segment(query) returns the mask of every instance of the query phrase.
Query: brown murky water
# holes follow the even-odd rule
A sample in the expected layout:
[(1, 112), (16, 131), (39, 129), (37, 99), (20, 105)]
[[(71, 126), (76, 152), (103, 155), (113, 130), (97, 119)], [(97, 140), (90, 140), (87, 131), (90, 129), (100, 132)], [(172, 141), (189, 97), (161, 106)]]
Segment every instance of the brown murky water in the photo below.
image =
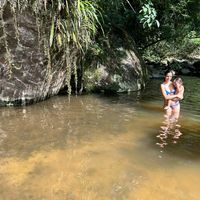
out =
[(66, 96), (59, 96), (31, 106), (20, 108), (0, 108), (0, 200), (152, 200), (200, 200), (200, 194), (200, 117), (200, 78), (185, 78), (186, 92), (182, 104), (180, 121), (169, 126), (165, 125), (162, 109), (162, 101), (159, 91), (159, 84), (161, 80), (153, 80), (147, 89), (140, 93), (135, 93), (112, 96), (94, 95), (71, 97), (70, 104)]

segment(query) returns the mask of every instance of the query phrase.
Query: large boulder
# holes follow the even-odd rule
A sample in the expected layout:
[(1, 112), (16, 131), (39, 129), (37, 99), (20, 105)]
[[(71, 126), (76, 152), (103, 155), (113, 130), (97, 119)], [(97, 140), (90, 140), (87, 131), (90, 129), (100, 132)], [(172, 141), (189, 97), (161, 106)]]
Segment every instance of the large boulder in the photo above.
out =
[[(68, 76), (67, 70), (62, 58), (65, 58), (65, 62), (70, 61), (74, 63), (73, 58), (78, 56), (72, 53), (67, 56), (72, 56), (66, 61), (65, 53), (61, 51), (56, 54), (49, 51), (49, 37), (50, 23), (46, 24), (38, 24), (40, 20), (36, 16), (31, 9), (27, 8), (18, 14), (17, 11), (13, 12), (11, 6), (12, 0), (5, 0), (0, 2), (0, 7), (4, 9), (0, 9), (0, 39), (0, 105), (24, 105), (40, 101), (56, 94), (67, 85), (66, 77)], [(84, 82), (81, 82), (81, 89), (85, 87), (86, 91), (90, 86), (95, 90), (101, 91), (104, 90), (117, 92), (134, 91), (139, 90), (145, 86), (145, 81), (147, 77), (147, 71), (144, 63), (135, 49), (132, 41), (131, 43), (131, 47), (125, 45), (108, 47), (108, 51), (106, 57), (106, 62), (101, 63), (96, 61), (94, 57), (90, 67), (87, 69), (84, 75)], [(82, 79), (82, 70), (79, 70), (81, 74), (79, 79)], [(2, 6), (1, 2), (5, 2), (5, 6)], [(96, 63), (94, 68), (92, 64), (94, 62)], [(79, 65), (78, 69), (83, 69)], [(113, 40), (114, 44), (117, 41)]]
[(109, 53), (110, 50), (108, 50), (106, 62), (97, 62), (95, 67), (92, 63), (92, 67), (85, 71), (84, 78), (85, 89), (89, 91), (116, 92), (124, 92), (137, 91), (145, 87), (145, 85), (147, 78), (147, 70), (145, 65), (142, 59), (134, 48), (130, 49), (131, 48), (121, 47), (113, 50), (112, 49), (112, 53)]
[(30, 10), (23, 11), (22, 13), (16, 13), (16, 15), (12, 12), (10, 4), (8, 2), (3, 8), (3, 14), (2, 12), (3, 19), (1, 19), (0, 38), (1, 38), (0, 43), (0, 105), (26, 104), (36, 102), (44, 99), (50, 96), (57, 94), (64, 83), (66, 75), (66, 69), (60, 65), (59, 60), (51, 60), (52, 63), (49, 63), (48, 52), (45, 52), (45, 42), (49, 38), (43, 33), (39, 32), (36, 18), (34, 17), (34, 13)]

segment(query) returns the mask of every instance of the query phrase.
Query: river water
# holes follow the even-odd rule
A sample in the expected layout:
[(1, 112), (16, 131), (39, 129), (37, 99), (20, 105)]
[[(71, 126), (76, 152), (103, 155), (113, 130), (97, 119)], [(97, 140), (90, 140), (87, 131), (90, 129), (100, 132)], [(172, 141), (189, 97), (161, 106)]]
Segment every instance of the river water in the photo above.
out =
[(152, 200), (199, 200), (200, 196), (200, 100), (200, 78), (184, 77), (185, 89), (185, 97), (181, 104), (181, 115), (179, 121), (170, 125), (166, 123), (162, 108), (162, 98), (160, 94), (159, 85), (163, 80), (151, 80), (144, 91), (135, 93), (115, 95), (92, 95), (72, 96), (69, 103), (68, 96), (58, 96), (37, 104), (25, 107), (14, 107), (0, 108), (0, 200)]

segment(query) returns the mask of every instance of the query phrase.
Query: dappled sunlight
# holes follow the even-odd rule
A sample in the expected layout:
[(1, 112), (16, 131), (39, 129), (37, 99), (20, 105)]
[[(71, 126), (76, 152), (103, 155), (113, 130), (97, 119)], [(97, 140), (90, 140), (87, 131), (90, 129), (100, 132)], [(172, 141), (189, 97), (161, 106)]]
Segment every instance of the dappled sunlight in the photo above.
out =
[(166, 118), (162, 123), (162, 125), (160, 127), (159, 134), (155, 137), (159, 138), (160, 141), (156, 143), (156, 144), (162, 148), (164, 148), (170, 142), (174, 144), (176, 144), (179, 138), (182, 134), (180, 130), (181, 129), (181, 125), (180, 124), (179, 125), (177, 120), (170, 120)]

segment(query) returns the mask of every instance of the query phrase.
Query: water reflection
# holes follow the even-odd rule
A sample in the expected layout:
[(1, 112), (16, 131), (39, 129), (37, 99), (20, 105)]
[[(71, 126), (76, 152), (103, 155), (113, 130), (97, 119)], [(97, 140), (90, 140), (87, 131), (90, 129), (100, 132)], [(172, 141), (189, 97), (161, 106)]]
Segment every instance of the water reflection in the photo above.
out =
[[(97, 134), (103, 134), (116, 135), (121, 133), (127, 129), (126, 124), (130, 123), (135, 118), (137, 113), (134, 107), (130, 108), (129, 106), (117, 102), (113, 104), (102, 99), (99, 99), (93, 96), (85, 96), (77, 98), (72, 96), (71, 103), (69, 103), (67, 98), (61, 97), (56, 97), (36, 105), (20, 108), (1, 108), (0, 119), (0, 142), (1, 140), (0, 150), (7, 156), (12, 156), (16, 155), (21, 156), (27, 156), (34, 151), (42, 150), (49, 150), (53, 148), (63, 148), (78, 145), (83, 140), (87, 140)], [(4, 133), (8, 136), (5, 140)]]
[(160, 140), (156, 144), (162, 148), (163, 148), (170, 143), (176, 144), (178, 140), (182, 134), (180, 130), (181, 126), (182, 125), (178, 124), (178, 120), (172, 119), (168, 119), (170, 118), (165, 117), (165, 120), (163, 121), (159, 131), (159, 133), (156, 137)]
[[(0, 198), (7, 200), (65, 200), (119, 200), (123, 199), (130, 200), (137, 199), (150, 200), (153, 193), (153, 199), (157, 200), (180, 199), (189, 199), (194, 200), (199, 199), (200, 156), (200, 126), (198, 120), (195, 116), (199, 108), (197, 104), (193, 104), (195, 112), (184, 113), (186, 101), (183, 105), (183, 115), (178, 121), (174, 122), (163, 119), (161, 110), (162, 100), (158, 94), (160, 90), (148, 89), (148, 94), (144, 92), (139, 99), (135, 99), (135, 95), (127, 94), (115, 96), (91, 95), (71, 98), (71, 102), (65, 97), (56, 97), (32, 106), (20, 108), (1, 108), (0, 115)], [(157, 154), (166, 155), (160, 159)]]

